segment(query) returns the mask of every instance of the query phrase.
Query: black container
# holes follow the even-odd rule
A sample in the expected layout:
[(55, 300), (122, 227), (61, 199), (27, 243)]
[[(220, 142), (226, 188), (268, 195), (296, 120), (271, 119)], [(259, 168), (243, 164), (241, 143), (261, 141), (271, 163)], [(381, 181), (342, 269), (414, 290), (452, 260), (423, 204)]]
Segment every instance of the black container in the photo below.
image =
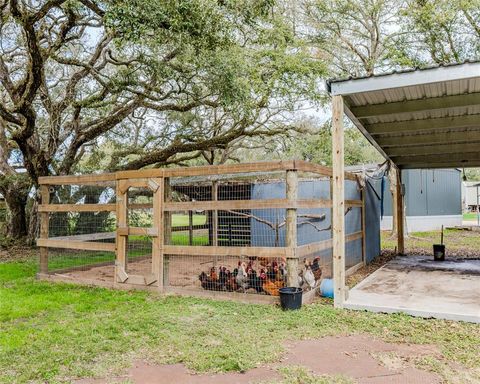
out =
[(444, 261), (445, 259), (445, 245), (443, 244), (433, 244), (433, 248), (434, 260), (437, 261)]
[(285, 287), (279, 289), (280, 302), (282, 309), (287, 310), (296, 310), (301, 308), (302, 302), (303, 289), (295, 287)]

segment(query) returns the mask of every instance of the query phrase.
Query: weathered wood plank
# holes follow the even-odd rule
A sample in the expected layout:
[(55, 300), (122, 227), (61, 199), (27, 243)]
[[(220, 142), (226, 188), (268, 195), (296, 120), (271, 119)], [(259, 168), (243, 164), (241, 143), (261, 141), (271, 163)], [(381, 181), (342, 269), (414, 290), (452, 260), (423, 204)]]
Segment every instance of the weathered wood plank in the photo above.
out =
[(164, 245), (164, 253), (171, 255), (210, 256), (216, 256), (214, 255), (222, 256), (245, 257), (281, 257), (290, 258), (295, 257), (289, 248), (283, 247), (234, 247), (212, 246), (196, 246)]
[(37, 239), (37, 246), (44, 247), (56, 248), (67, 249), (88, 250), (95, 251), (104, 251), (115, 252), (115, 243), (92, 242), (74, 241), (69, 241), (50, 239), (41, 239)]
[[(49, 237), (49, 214), (46, 212), (40, 212), (40, 238), (45, 239)], [(40, 260), (39, 267), (40, 273), (48, 273), (48, 248), (44, 247), (40, 247)], [(49, 187), (46, 185), (40, 185), (41, 200), (42, 204), (48, 205), (50, 201), (50, 196)]]
[(332, 211), (333, 256), (334, 299), (334, 306), (342, 309), (345, 298), (345, 213), (345, 184), (344, 161), (344, 129), (343, 125), (344, 107), (342, 95), (333, 96), (332, 105), (332, 152), (333, 174), (333, 193), (332, 198), (333, 202)]
[(116, 178), (116, 173), (104, 173), (102, 174), (74, 175), (60, 176), (51, 176), (39, 177), (39, 184), (42, 185), (89, 185), (93, 184), (94, 185), (103, 182), (115, 182)]
[[(288, 208), (286, 214), (286, 232), (285, 237), (286, 247), (295, 255), (297, 247), (297, 210), (294, 208)], [(294, 170), (286, 170), (286, 194), (288, 202), (291, 204), (297, 201), (298, 197), (298, 173)], [(298, 287), (298, 258), (289, 258), (287, 261), (287, 286), (292, 287)]]
[(112, 212), (116, 210), (116, 204), (41, 204), (38, 208), (38, 212), (93, 212), (112, 211)]
[(50, 237), (50, 239), (56, 240), (71, 241), (69, 240), (78, 241), (94, 241), (98, 240), (115, 239), (116, 237), (116, 233), (114, 232), (103, 232), (99, 233), (95, 233), (87, 234), (76, 235), (62, 236), (54, 237)]

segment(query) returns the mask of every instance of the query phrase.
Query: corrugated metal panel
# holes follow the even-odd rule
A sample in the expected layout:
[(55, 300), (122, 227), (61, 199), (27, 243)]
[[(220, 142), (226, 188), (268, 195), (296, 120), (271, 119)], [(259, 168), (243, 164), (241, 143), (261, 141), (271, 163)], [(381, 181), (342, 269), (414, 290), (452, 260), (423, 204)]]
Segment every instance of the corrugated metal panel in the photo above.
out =
[[(461, 180), (461, 174), (458, 170), (446, 169), (438, 169), (436, 170), (403, 170), (402, 175), (406, 194), (405, 198), (406, 212), (407, 216), (424, 216), (447, 215), (461, 215), (462, 211)], [(386, 180), (384, 199), (384, 216), (392, 216), (392, 200), (388, 180)]]

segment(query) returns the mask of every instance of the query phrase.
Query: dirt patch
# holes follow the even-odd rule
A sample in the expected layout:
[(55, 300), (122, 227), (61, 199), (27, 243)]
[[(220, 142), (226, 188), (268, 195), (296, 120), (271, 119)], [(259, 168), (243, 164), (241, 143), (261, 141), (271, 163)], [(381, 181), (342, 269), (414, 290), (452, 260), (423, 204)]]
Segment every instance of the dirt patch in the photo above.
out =
[(180, 383), (197, 384), (213, 383), (220, 384), (241, 384), (265, 382), (280, 382), (282, 378), (278, 368), (302, 366), (316, 376), (329, 375), (333, 376), (342, 375), (356, 383), (363, 384), (392, 383), (431, 384), (441, 383), (441, 379), (436, 374), (419, 369), (414, 366), (412, 360), (424, 356), (434, 356), (439, 353), (434, 347), (426, 346), (399, 344), (390, 344), (365, 335), (339, 337), (327, 337), (316, 340), (307, 340), (287, 343), (286, 348), (287, 352), (280, 362), (260, 367), (241, 373), (235, 372), (220, 374), (196, 374), (189, 371), (182, 365), (178, 364), (170, 365), (153, 365), (143, 362), (136, 363), (124, 376), (111, 379), (89, 379), (76, 381), (77, 384), (95, 384), (129, 382), (140, 384)]

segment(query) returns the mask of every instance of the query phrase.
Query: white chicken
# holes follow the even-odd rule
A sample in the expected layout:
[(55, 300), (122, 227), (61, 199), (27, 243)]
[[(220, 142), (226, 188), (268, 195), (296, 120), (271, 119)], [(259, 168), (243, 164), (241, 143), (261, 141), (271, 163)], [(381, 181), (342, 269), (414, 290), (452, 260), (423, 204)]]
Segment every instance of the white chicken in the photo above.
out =
[(303, 279), (310, 289), (314, 288), (315, 284), (316, 283), (314, 274), (311, 268), (310, 262), (306, 261), (303, 273)]
[(248, 275), (246, 271), (246, 265), (244, 262), (240, 263), (239, 262), (238, 271), (238, 272), (236, 276), (236, 282), (239, 287), (243, 289), (244, 293), (247, 288), (248, 284)]

